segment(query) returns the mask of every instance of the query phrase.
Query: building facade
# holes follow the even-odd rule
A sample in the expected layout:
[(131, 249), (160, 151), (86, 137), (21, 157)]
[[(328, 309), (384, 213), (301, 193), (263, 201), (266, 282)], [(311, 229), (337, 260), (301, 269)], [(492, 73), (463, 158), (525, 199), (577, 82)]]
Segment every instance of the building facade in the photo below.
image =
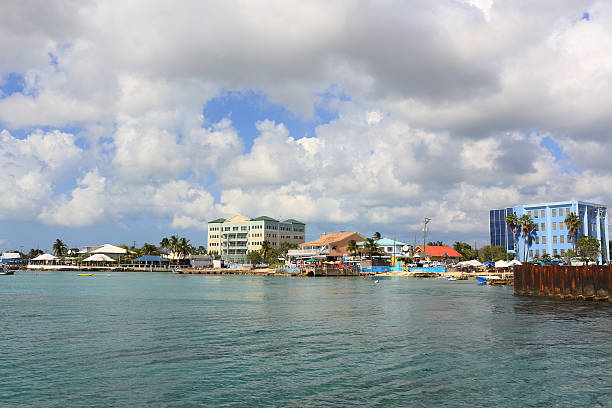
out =
[(246, 263), (246, 254), (251, 251), (260, 250), (264, 241), (268, 241), (272, 248), (277, 248), (283, 241), (299, 245), (305, 241), (305, 224), (301, 222), (291, 219), (280, 221), (267, 216), (263, 216), (252, 219), (238, 215), (228, 219), (221, 218), (208, 223), (208, 253), (220, 255), (223, 260), (234, 263)]
[[(573, 237), (565, 224), (565, 218), (571, 213), (578, 215), (582, 222), (581, 227), (576, 236), (576, 240), (583, 236), (592, 236), (600, 240), (600, 250), (599, 262), (609, 262), (610, 256), (608, 243), (608, 223), (607, 206), (600, 204), (578, 201), (566, 201), (516, 206), (511, 209), (519, 218), (525, 214), (529, 215), (535, 224), (535, 229), (525, 238), (518, 227), (516, 233), (516, 246), (519, 259), (528, 261), (546, 254), (552, 256), (559, 255), (563, 256), (568, 250), (573, 249)], [(498, 215), (493, 213), (497, 211), (506, 211), (510, 210), (491, 210), (491, 245), (497, 244), (499, 235), (497, 231), (501, 228)], [(501, 220), (505, 223), (505, 215)]]
[(514, 246), (515, 242), (513, 234), (510, 228), (505, 222), (506, 216), (512, 214), (515, 210), (512, 208), (505, 208), (507, 209), (491, 210), (490, 213), (490, 238), (491, 246), (499, 246), (503, 247), (508, 251), (514, 251), (515, 247)]

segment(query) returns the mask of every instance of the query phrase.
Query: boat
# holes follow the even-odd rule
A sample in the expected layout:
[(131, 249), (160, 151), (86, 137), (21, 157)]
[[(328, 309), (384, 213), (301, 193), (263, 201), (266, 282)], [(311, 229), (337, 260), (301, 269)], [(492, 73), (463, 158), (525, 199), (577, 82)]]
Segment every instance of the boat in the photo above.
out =
[(486, 284), (487, 282), (491, 280), (496, 280), (501, 278), (499, 276), (491, 275), (487, 275), (485, 276), (476, 276), (477, 281), (482, 284)]
[(14, 270), (9, 270), (7, 265), (5, 264), (3, 264), (1, 269), (0, 270), (0, 275), (12, 275), (14, 274)]
[(77, 275), (79, 276), (93, 276), (93, 273), (81, 273), (79, 274)]

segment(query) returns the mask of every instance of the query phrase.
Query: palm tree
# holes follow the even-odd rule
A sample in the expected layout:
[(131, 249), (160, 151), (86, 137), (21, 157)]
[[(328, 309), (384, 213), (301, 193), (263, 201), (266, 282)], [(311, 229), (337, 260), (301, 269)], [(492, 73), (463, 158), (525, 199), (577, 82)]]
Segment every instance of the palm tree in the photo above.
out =
[(271, 246), (269, 241), (265, 240), (262, 243), (260, 251), (263, 260), (265, 261), (269, 251), (271, 250)]
[(165, 250), (168, 251), (168, 248), (169, 242), (168, 238), (164, 237), (160, 242), (159, 244), (160, 248)]
[(564, 221), (570, 233), (570, 236), (572, 240), (573, 247), (573, 251), (576, 252), (576, 246), (577, 234), (582, 224), (582, 221), (579, 216), (574, 213), (569, 213)]
[(508, 225), (512, 232), (513, 236), (514, 250), (516, 254), (516, 231), (517, 227), (519, 224), (519, 219), (516, 214), (513, 213), (509, 214), (505, 217), (505, 223)]
[(530, 233), (534, 230), (535, 225), (530, 215), (524, 213), (519, 219), (519, 225), (521, 226), (521, 230), (523, 234), (524, 242), (524, 253), (523, 260), (524, 262), (528, 259), (526, 258), (527, 254), (527, 245)]
[(56, 239), (55, 243), (53, 245), (53, 251), (57, 257), (63, 257), (66, 253), (68, 249), (67, 245), (62, 241), (60, 239)]
[(377, 241), (381, 239), (381, 237), (382, 237), (380, 232), (375, 232), (373, 235), (373, 239)]
[(179, 255), (179, 257), (183, 258), (184, 257), (188, 254), (190, 253), (191, 245), (189, 244), (189, 240), (184, 237), (182, 237), (178, 239), (177, 246), (177, 251)]
[(139, 255), (157, 255), (158, 251), (157, 247), (152, 244), (146, 243), (144, 243), (142, 247), (138, 252)]
[(349, 254), (354, 256), (356, 253), (358, 249), (357, 245), (355, 240), (349, 240), (347, 244), (347, 245), (346, 249)]
[(379, 245), (378, 244), (374, 238), (367, 238), (364, 243), (363, 248), (365, 252), (369, 254), (370, 258), (371, 260), (374, 254), (378, 252)]

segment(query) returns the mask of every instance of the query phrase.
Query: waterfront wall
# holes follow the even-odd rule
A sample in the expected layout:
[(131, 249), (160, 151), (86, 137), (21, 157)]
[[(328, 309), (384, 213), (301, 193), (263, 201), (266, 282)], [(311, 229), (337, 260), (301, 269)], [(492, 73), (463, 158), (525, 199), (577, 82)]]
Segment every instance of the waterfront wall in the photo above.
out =
[(571, 299), (597, 300), (612, 301), (612, 265), (596, 266), (562, 266), (558, 265), (542, 266), (527, 263), (514, 267), (514, 295), (547, 296), (554, 296)]

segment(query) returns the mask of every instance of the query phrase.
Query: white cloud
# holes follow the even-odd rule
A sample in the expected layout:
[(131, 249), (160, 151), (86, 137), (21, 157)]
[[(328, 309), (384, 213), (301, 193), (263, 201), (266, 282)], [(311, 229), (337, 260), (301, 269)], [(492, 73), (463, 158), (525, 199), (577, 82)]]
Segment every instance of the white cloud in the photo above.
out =
[[(183, 2), (180, 8), (162, 1), (119, 3), (59, 2), (36, 7), (20, 2), (4, 2), (0, 7), (0, 78), (12, 71), (24, 77), (24, 90), (0, 97), (0, 122), (14, 134), (28, 134), (20, 139), (5, 130), (0, 133), (0, 182), (13, 193), (0, 202), (0, 219), (42, 219), (55, 225), (84, 226), (107, 221), (122, 222), (130, 216), (162, 217), (174, 228), (201, 228), (206, 219), (238, 213), (298, 218), (308, 221), (368, 228), (379, 223), (392, 228), (416, 229), (421, 218), (429, 213), (442, 231), (485, 235), (487, 208), (569, 197), (610, 201), (612, 193), (605, 188), (611, 173), (608, 157), (612, 96), (612, 7), (608, 2), (476, 0), (417, 1), (408, 3), (393, 0), (385, 2)], [(314, 106), (337, 108), (339, 118), (320, 126), (307, 139), (291, 133), (288, 124), (262, 116), (255, 124), (258, 134), (251, 146), (227, 119), (210, 124), (201, 109), (212, 97), (233, 90), (254, 90), (305, 119), (315, 118)], [(569, 158), (559, 160), (541, 145), (544, 135), (555, 141)], [(77, 135), (60, 131), (67, 125), (79, 129)], [(31, 127), (60, 130), (30, 132)], [(591, 21), (580, 19), (587, 10)]]

